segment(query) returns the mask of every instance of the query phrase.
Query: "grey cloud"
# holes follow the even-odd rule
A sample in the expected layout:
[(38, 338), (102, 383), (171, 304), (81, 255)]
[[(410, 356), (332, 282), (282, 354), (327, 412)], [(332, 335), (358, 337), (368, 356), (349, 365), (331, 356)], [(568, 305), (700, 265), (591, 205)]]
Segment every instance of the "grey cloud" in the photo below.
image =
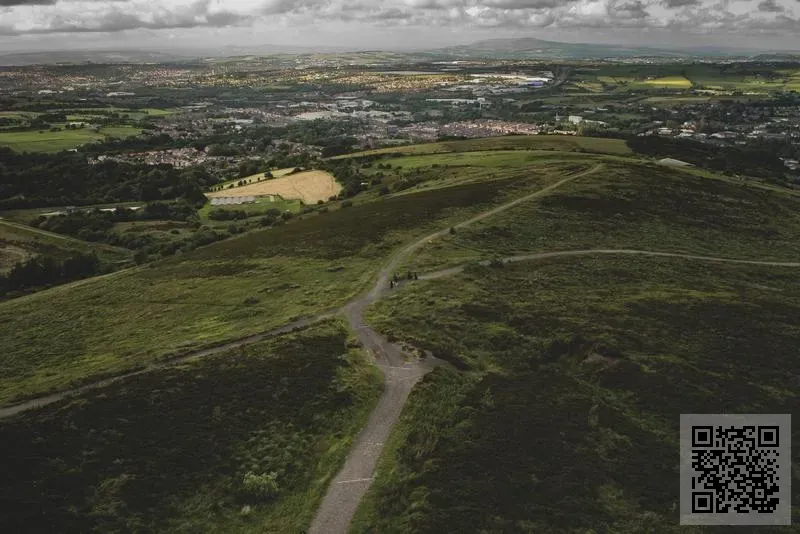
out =
[(630, 19), (638, 19), (645, 18), (649, 15), (645, 8), (645, 6), (641, 0), (632, 0), (620, 3), (612, 1), (608, 3), (607, 10), (610, 16), (619, 17)]
[[(88, 17), (78, 22), (59, 16), (52, 17), (44, 27), (34, 29), (24, 32), (30, 34), (67, 33), (91, 33), (114, 32), (137, 29), (149, 29), (153, 30), (204, 27), (221, 27), (234, 25), (243, 22), (245, 17), (239, 14), (226, 11), (216, 12), (210, 12), (210, 0), (199, 0), (184, 8), (173, 11), (158, 12), (148, 17), (146, 13), (138, 14), (126, 12), (117, 8), (97, 18)], [(0, 34), (9, 35), (17, 35), (21, 32), (5, 27), (0, 27)]]
[(661, 4), (669, 8), (677, 8), (682, 7), (699, 5), (701, 3), (700, 0), (662, 0)]
[(0, 0), (0, 7), (24, 6), (29, 5), (51, 5), (55, 4), (57, 0)]
[(778, 4), (777, 4), (775, 0), (764, 0), (758, 4), (758, 10), (764, 12), (781, 13), (785, 11), (784, 7)]
[(553, 8), (560, 7), (578, 0), (488, 0), (478, 3), (481, 5), (493, 8), (515, 10), (532, 9)]

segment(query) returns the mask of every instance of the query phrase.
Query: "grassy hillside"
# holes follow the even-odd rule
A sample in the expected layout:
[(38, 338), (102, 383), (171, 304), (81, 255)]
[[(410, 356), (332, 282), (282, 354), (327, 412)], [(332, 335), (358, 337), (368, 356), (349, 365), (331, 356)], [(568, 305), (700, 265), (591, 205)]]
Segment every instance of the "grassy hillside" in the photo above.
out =
[[(664, 259), (602, 257), (528, 262), (502, 268), (474, 268), (459, 276), (406, 286), (374, 309), (368, 318), (377, 329), (455, 362), (461, 370), (439, 368), (416, 389), (380, 465), (378, 477), (361, 508), (353, 532), (678, 532), (703, 532), (703, 528), (678, 527), (678, 426), (680, 413), (795, 413), (798, 405), (796, 382), (800, 367), (796, 354), (800, 300), (796, 269), (723, 265)], [(793, 502), (800, 498), (800, 478), (795, 470)], [(768, 528), (765, 532), (787, 532), (792, 529)]]
[(0, 450), (7, 463), (0, 489), (4, 530), (10, 532), (104, 533), (109, 532), (304, 532), (325, 489), (380, 392), (380, 378), (359, 349), (348, 348), (347, 331), (340, 322), (329, 322), (264, 343), (174, 368), (144, 374), (71, 402), (62, 402), (14, 421), (0, 422)]
[(98, 280), (87, 280), (0, 304), (0, 335), (4, 340), (4, 350), (0, 355), (0, 404), (99, 376), (142, 366), (156, 360), (200, 346), (271, 329), (300, 316), (309, 316), (341, 304), (364, 288), (390, 253), (411, 238), (463, 219), (485, 206), (543, 187), (561, 176), (550, 167), (538, 173), (534, 166), (502, 180), (477, 182), (390, 197), (296, 220), (274, 229), (258, 231), (163, 261)]
[(548, 251), (594, 248), (636, 248), (660, 251), (701, 253), (741, 258), (795, 261), (799, 259), (796, 244), (800, 234), (800, 197), (776, 191), (747, 186), (740, 182), (702, 177), (662, 167), (607, 161), (602, 171), (582, 177), (561, 187), (549, 195), (459, 231), (427, 246), (409, 261), (408, 267), (422, 271), (475, 259)]
[(334, 157), (333, 159), (341, 159), (389, 154), (422, 154), (477, 151), (486, 150), (548, 150), (602, 153), (623, 155), (632, 153), (623, 140), (617, 139), (597, 138), (577, 136), (559, 136), (538, 135), (534, 136), (511, 136), (451, 141), (405, 146), (401, 146), (372, 150)]
[(14, 264), (39, 255), (45, 255), (58, 259), (64, 259), (76, 252), (87, 254), (95, 252), (104, 263), (123, 263), (129, 259), (131, 254), (127, 250), (106, 245), (89, 243), (76, 239), (5, 221), (0, 221), (0, 273), (10, 269)]

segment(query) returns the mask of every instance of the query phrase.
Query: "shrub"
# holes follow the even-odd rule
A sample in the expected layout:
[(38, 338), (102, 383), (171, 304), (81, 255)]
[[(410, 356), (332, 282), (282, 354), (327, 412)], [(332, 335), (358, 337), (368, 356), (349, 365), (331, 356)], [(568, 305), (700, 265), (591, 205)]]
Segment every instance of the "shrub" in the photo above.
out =
[(250, 499), (260, 500), (264, 501), (273, 499), (279, 492), (279, 487), (277, 481), (277, 473), (273, 472), (266, 474), (257, 474), (249, 470), (244, 476), (242, 481), (241, 490), (243, 497)]

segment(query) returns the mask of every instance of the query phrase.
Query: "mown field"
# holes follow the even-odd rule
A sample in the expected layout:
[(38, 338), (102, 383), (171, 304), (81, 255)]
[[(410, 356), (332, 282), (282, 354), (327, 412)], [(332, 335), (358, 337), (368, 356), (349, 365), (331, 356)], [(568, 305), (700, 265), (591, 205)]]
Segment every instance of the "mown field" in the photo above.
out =
[(684, 252), (737, 258), (788, 261), (800, 261), (796, 245), (800, 232), (800, 196), (749, 186), (741, 182), (699, 176), (667, 168), (606, 160), (603, 169), (562, 186), (551, 194), (466, 228), (429, 244), (408, 262), (408, 267), (421, 272), (470, 260), (538, 252), (598, 248), (633, 248), (670, 252)]
[(88, 280), (48, 290), (0, 304), (0, 332), (5, 348), (0, 354), (0, 405), (95, 377), (139, 367), (162, 358), (225, 340), (271, 329), (299, 317), (309, 316), (342, 304), (367, 285), (389, 254), (411, 238), (457, 222), (488, 206), (540, 188), (560, 178), (559, 167), (548, 165), (539, 170), (533, 164), (515, 175), (497, 181), (486, 180), (412, 194), (392, 196), (377, 202), (360, 203), (328, 213), (306, 214), (276, 228), (257, 231), (99, 280)]
[[(432, 351), (456, 365), (437, 369), (415, 389), (379, 465), (376, 480), (359, 510), (352, 532), (406, 533), (473, 532), (709, 532), (713, 529), (678, 527), (679, 419), (680, 413), (799, 413), (797, 387), (800, 298), (796, 268), (735, 266), (674, 259), (624, 258), (606, 256), (526, 262), (498, 268), (475, 267), (460, 275), (405, 286), (367, 313), (371, 324), (392, 337)], [(800, 497), (800, 473), (795, 469), (792, 483), (795, 514)], [(763, 528), (765, 532), (791, 532), (793, 527)], [(800, 460), (800, 450), (794, 449), (794, 464)]]
[(327, 201), (330, 197), (338, 195), (342, 187), (331, 174), (320, 170), (310, 170), (276, 178), (253, 182), (242, 186), (209, 193), (205, 196), (210, 198), (221, 197), (235, 197), (261, 195), (278, 195), (285, 199), (292, 200), (301, 200), (307, 204), (314, 204), (320, 201)]
[(109, 126), (101, 128), (97, 132), (87, 128), (69, 130), (65, 129), (57, 131), (30, 131), (0, 132), (0, 146), (6, 146), (18, 152), (47, 152), (52, 153), (72, 149), (84, 144), (102, 140), (113, 137), (124, 138), (140, 134), (142, 129), (131, 126)]
[(578, 136), (535, 135), (531, 136), (510, 136), (452, 141), (385, 148), (338, 156), (330, 159), (337, 159), (356, 158), (386, 154), (406, 154), (410, 155), (458, 152), (469, 152), (489, 150), (546, 150), (616, 154), (623, 155), (632, 153), (623, 140), (617, 139), (595, 138)]
[(57, 259), (64, 260), (76, 252), (87, 254), (95, 253), (102, 262), (110, 264), (119, 264), (127, 262), (131, 255), (127, 250), (106, 245), (90, 243), (76, 239), (31, 228), (5, 221), (0, 221), (0, 273), (10, 269), (15, 264), (40, 255), (44, 255)]
[(81, 397), (29, 413), (22, 418), (0, 422), (0, 450), (6, 462), (0, 486), (0, 511), (4, 531), (17, 533), (200, 532), (263, 532), (304, 533), (327, 486), (379, 395), (381, 378), (362, 352), (355, 347), (343, 322), (330, 321), (274, 340), (172, 368), (144, 374)]

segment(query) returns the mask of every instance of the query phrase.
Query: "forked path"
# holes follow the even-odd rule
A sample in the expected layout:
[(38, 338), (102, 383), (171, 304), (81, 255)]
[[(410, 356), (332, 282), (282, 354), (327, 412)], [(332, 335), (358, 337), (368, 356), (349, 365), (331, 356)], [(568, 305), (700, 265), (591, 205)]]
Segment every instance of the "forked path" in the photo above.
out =
[[(334, 315), (337, 310), (330, 310), (320, 314), (296, 321), (263, 333), (232, 340), (223, 344), (194, 351), (150, 365), (145, 368), (126, 372), (106, 378), (92, 381), (80, 386), (37, 397), (0, 409), (0, 420), (6, 419), (31, 409), (39, 408), (94, 389), (105, 387), (117, 381), (132, 377), (154, 370), (182, 363), (194, 359), (221, 353), (228, 350), (261, 342), (269, 338), (311, 325)], [(448, 228), (430, 235), (412, 244), (399, 252), (379, 274), (377, 282), (370, 292), (345, 305), (340, 311), (344, 312), (351, 325), (363, 324), (361, 317), (363, 309), (381, 296), (381, 290), (386, 288), (389, 279), (401, 261), (429, 241), (446, 234)], [(571, 176), (541, 190), (489, 211), (458, 225), (458, 227), (464, 226), (530, 199), (544, 194), (566, 182), (597, 170), (602, 165), (598, 164), (586, 171)], [(390, 359), (389, 353), (376, 350), (376, 343), (369, 343), (360, 337), (371, 335), (358, 333), (363, 344), (375, 354), (379, 366)], [(400, 362), (404, 359), (398, 351), (391, 361)], [(3, 220), (3, 224), (15, 224)], [(67, 240), (64, 236), (57, 236)], [(81, 281), (75, 284), (87, 282)]]
[[(379, 368), (383, 371), (385, 379), (384, 390), (366, 425), (354, 442), (343, 467), (332, 481), (308, 532), (312, 534), (343, 534), (347, 532), (353, 516), (360, 501), (372, 482), (377, 461), (393, 426), (397, 421), (410, 392), (418, 380), (442, 362), (430, 355), (421, 360), (408, 357), (395, 345), (364, 322), (363, 314), (365, 309), (389, 292), (388, 286), (389, 280), (403, 261), (426, 244), (449, 233), (448, 227), (413, 242), (395, 254), (379, 273), (375, 285), (365, 294), (344, 306), (342, 312), (364, 348), (372, 353)], [(489, 217), (522, 203), (547, 194), (563, 184), (596, 171), (603, 165), (599, 164), (587, 170), (567, 177), (542, 189), (481, 213), (454, 226), (461, 228)]]

